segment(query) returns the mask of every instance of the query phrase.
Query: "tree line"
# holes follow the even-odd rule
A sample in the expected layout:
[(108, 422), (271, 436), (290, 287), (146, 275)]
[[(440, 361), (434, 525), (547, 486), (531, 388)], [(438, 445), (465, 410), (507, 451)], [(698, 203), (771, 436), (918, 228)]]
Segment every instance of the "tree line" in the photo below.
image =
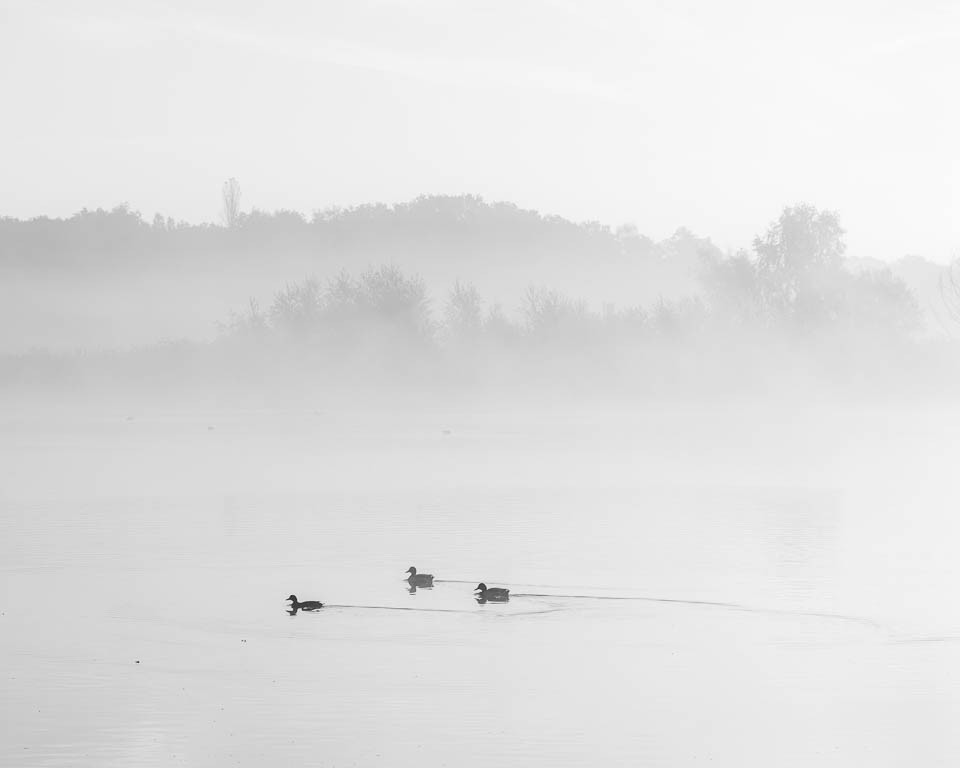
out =
[(337, 347), (378, 340), (408, 346), (470, 347), (482, 344), (509, 347), (592, 345), (611, 343), (631, 344), (641, 339), (674, 341), (695, 336), (743, 337), (752, 333), (781, 338), (848, 335), (892, 342), (907, 340), (921, 328), (919, 303), (904, 282), (886, 270), (851, 271), (844, 265), (844, 232), (835, 213), (804, 204), (787, 208), (765, 233), (754, 239), (752, 250), (726, 256), (709, 247), (699, 251), (701, 296), (640, 306), (591, 308), (586, 302), (544, 287), (530, 286), (520, 307), (508, 312), (498, 304), (485, 302), (477, 289), (468, 283), (456, 283), (442, 302), (435, 307), (423, 279), (391, 265), (366, 270), (356, 277), (345, 271), (324, 282), (314, 277), (287, 285), (265, 309), (255, 302), (224, 325), (224, 336), (280, 340), (306, 346)]

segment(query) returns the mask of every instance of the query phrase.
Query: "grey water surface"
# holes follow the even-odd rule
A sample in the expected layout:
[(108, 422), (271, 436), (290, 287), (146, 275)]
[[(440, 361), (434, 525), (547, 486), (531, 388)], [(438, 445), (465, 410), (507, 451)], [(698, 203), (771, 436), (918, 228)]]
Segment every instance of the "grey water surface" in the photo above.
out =
[[(17, 411), (0, 433), (0, 764), (12, 766), (321, 765), (457, 766), (704, 765), (848, 766), (954, 765), (960, 743), (960, 630), (957, 496), (953, 474), (960, 451), (956, 414), (935, 409), (818, 408), (786, 415), (706, 407), (539, 415), (492, 410), (339, 413), (334, 409), (244, 412)], [(471, 594), (477, 581), (512, 589), (510, 603), (479, 605)], [(288, 616), (283, 599), (290, 593), (327, 603), (321, 611)], [(410, 593), (403, 576), (410, 564), (437, 576), (435, 587)]]

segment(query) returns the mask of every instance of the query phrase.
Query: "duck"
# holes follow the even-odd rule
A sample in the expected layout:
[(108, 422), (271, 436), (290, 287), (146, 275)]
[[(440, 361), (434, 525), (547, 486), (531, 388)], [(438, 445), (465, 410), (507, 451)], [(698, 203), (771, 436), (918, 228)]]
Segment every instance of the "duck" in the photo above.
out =
[(311, 600), (299, 602), (296, 596), (292, 594), (286, 599), (291, 602), (291, 608), (294, 612), (298, 610), (310, 611), (317, 610), (323, 607), (323, 603), (315, 600)]
[(505, 602), (509, 600), (509, 594), (510, 590), (506, 588), (489, 588), (482, 582), (473, 590), (479, 593), (478, 601), (494, 601)]
[(434, 578), (433, 574), (418, 574), (416, 567), (412, 566), (408, 569), (407, 573), (410, 574), (407, 580), (411, 587), (432, 587)]

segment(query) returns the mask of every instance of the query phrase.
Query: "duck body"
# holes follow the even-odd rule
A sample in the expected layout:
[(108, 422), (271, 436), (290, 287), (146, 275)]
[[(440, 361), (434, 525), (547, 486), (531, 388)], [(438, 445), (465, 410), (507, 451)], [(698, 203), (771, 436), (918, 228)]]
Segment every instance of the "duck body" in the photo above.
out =
[(480, 583), (474, 591), (479, 593), (478, 601), (484, 602), (488, 601), (495, 602), (505, 602), (509, 600), (509, 594), (510, 590), (506, 588), (488, 588), (484, 583)]
[(412, 566), (406, 571), (409, 575), (407, 582), (412, 587), (433, 587), (434, 576), (431, 574), (424, 574), (418, 573), (416, 567)]
[(296, 599), (298, 598), (292, 594), (286, 599), (291, 602), (291, 609), (294, 611), (300, 610), (309, 611), (317, 610), (323, 607), (323, 603), (319, 601), (311, 600), (300, 602)]

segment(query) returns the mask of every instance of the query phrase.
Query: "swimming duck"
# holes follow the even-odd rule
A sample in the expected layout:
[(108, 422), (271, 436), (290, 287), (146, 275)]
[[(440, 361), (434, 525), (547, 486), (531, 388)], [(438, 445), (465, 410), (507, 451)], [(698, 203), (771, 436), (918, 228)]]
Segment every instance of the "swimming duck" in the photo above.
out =
[(416, 567), (412, 566), (408, 569), (407, 573), (410, 574), (407, 580), (411, 587), (432, 587), (433, 585), (434, 576), (430, 574), (418, 574)]
[(480, 583), (474, 591), (479, 593), (478, 601), (484, 601), (505, 602), (509, 600), (509, 589), (503, 588), (488, 588), (484, 583)]
[(291, 601), (291, 609), (295, 611), (299, 610), (310, 611), (319, 609), (323, 607), (323, 602), (312, 600), (301, 602), (298, 601), (295, 595), (291, 594), (286, 600)]

